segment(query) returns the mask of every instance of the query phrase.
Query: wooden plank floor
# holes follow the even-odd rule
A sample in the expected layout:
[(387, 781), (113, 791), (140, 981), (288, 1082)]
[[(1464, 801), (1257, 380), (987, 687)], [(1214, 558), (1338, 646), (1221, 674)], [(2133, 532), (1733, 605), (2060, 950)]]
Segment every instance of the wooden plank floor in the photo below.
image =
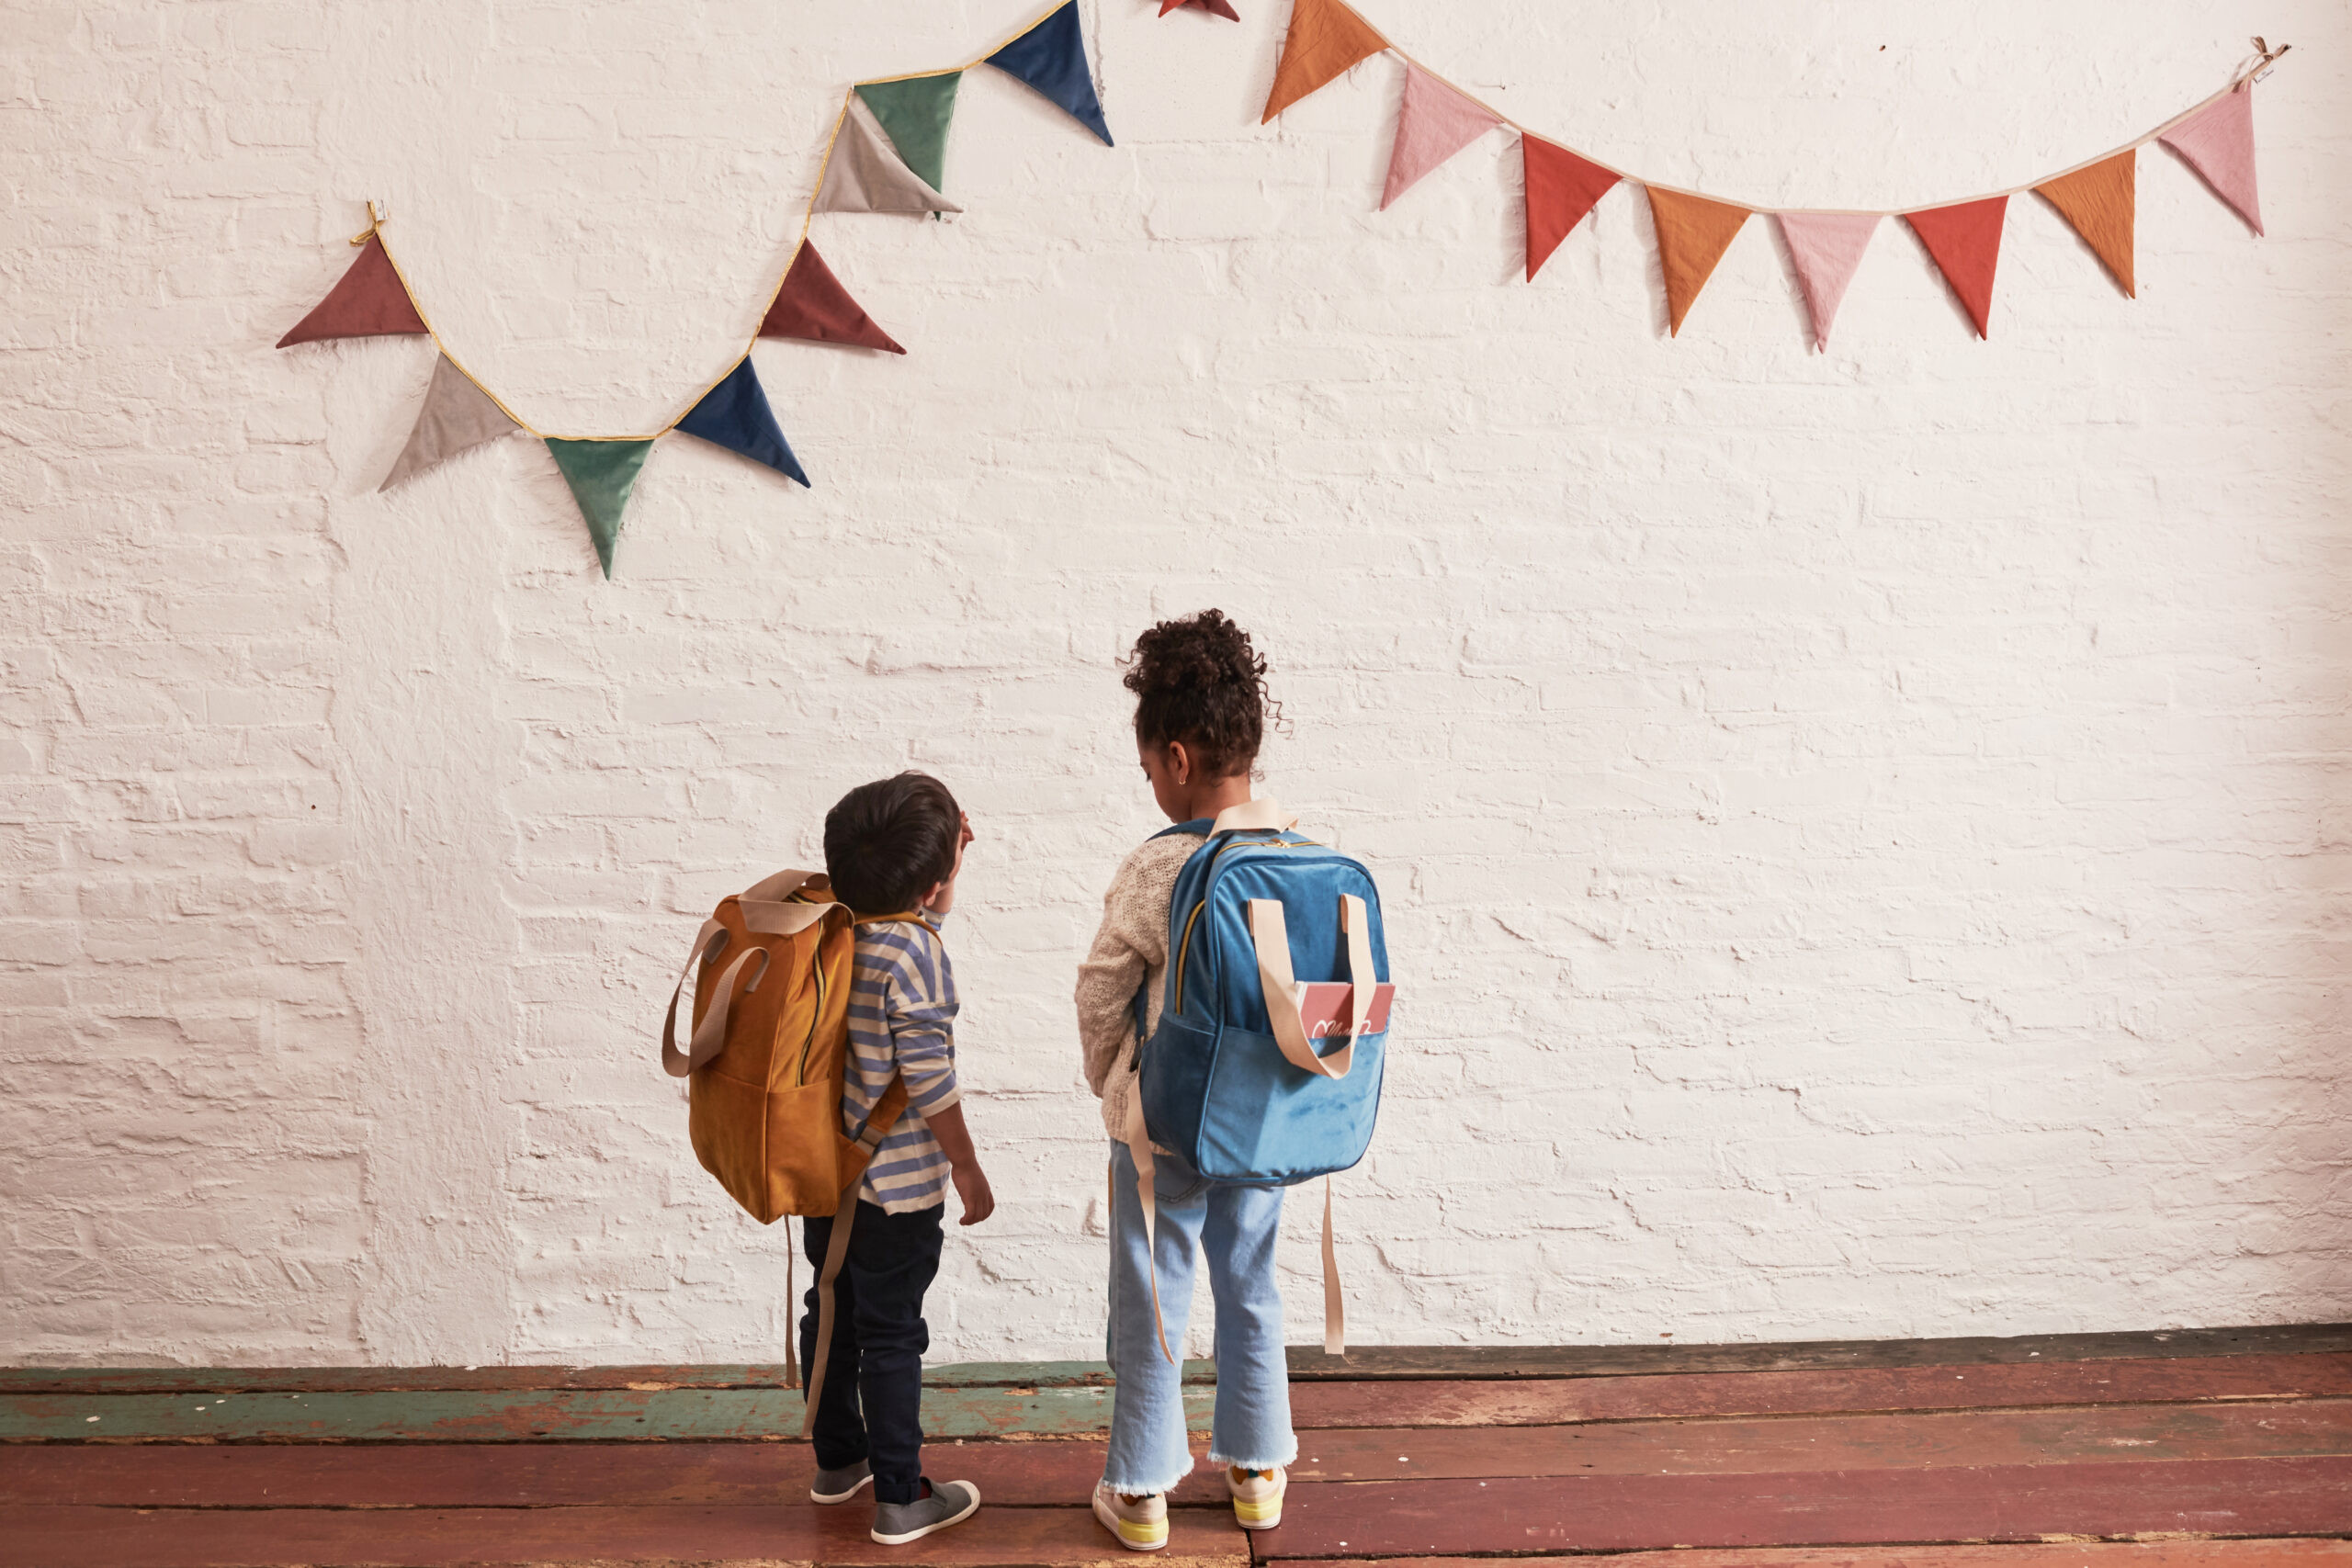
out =
[[(1302, 1446), (1283, 1524), (1252, 1538), (1235, 1529), (1216, 1476), (1197, 1472), (1177, 1494), (1170, 1556), (1191, 1568), (1461, 1568), (1479, 1557), (1600, 1558), (1618, 1568), (2352, 1568), (2352, 1328), (2316, 1325), (2026, 1338), (1743, 1346), (1361, 1349), (1342, 1360), (1294, 1351), (1294, 1404)], [(209, 1568), (290, 1564), (953, 1563), (963, 1568), (1125, 1562), (1084, 1506), (1102, 1461), (1110, 1381), (1101, 1366), (1027, 1363), (933, 1368), (925, 1393), (932, 1473), (974, 1480), (988, 1504), (974, 1522), (908, 1549), (866, 1540), (867, 1507), (808, 1504), (808, 1450), (796, 1440), (797, 1400), (775, 1367), (0, 1370), (0, 1565), (47, 1568)], [(1188, 1367), (1188, 1406), (1203, 1427), (1215, 1394), (1213, 1369)]]

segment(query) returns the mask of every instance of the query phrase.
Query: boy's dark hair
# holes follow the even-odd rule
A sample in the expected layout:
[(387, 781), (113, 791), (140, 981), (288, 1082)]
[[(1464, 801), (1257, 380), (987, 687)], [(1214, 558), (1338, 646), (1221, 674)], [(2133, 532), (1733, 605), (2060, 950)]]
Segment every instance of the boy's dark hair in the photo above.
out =
[(909, 771), (851, 789), (828, 813), (824, 824), (824, 854), (834, 897), (858, 914), (882, 914), (909, 910), (922, 893), (951, 874), (960, 837), (961, 816), (957, 803), (943, 783), (921, 772)]
[(1158, 623), (1137, 637), (1122, 683), (1138, 697), (1135, 724), (1137, 741), (1159, 746), (1180, 740), (1192, 750), (1207, 776), (1222, 779), (1250, 771), (1260, 749), (1269, 708), (1264, 659), (1256, 653), (1248, 634), (1214, 607), (1191, 616)]

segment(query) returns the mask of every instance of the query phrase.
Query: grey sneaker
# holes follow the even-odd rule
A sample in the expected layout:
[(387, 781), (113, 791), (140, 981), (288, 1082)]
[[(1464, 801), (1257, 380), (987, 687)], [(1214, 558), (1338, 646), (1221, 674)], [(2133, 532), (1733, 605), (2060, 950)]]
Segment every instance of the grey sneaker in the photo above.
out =
[(819, 1469), (810, 1489), (811, 1501), (822, 1505), (838, 1504), (848, 1500), (872, 1483), (872, 1474), (868, 1461), (859, 1460), (846, 1466), (830, 1470)]
[(930, 1483), (932, 1495), (906, 1504), (877, 1503), (871, 1538), (875, 1542), (888, 1545), (904, 1544), (966, 1520), (979, 1508), (981, 1498), (976, 1487), (967, 1481)]

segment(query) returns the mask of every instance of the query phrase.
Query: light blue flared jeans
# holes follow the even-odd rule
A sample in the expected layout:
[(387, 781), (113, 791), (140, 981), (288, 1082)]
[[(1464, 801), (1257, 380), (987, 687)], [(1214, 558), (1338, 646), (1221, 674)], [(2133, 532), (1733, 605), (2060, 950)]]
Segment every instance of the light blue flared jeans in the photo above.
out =
[[(1181, 1359), (1193, 1293), (1195, 1248), (1206, 1258), (1216, 1316), (1214, 1348), (1216, 1372), (1209, 1462), (1259, 1469), (1292, 1463), (1298, 1451), (1290, 1415), (1281, 1299), (1274, 1276), (1275, 1247), (1283, 1203), (1283, 1190), (1235, 1186), (1204, 1179), (1180, 1157), (1156, 1156), (1158, 1287), (1169, 1349)], [(1116, 1379), (1105, 1483), (1129, 1495), (1168, 1492), (1192, 1470), (1180, 1369), (1163, 1358), (1155, 1328), (1149, 1268), (1135, 1164), (1126, 1145), (1112, 1144), (1113, 1213), (1106, 1355)]]

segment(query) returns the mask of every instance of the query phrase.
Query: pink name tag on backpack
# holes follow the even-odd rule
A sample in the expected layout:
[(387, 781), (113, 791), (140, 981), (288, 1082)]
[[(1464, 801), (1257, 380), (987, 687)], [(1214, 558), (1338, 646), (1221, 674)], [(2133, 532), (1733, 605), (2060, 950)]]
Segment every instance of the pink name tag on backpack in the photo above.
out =
[[(1351, 987), (1345, 982), (1307, 983), (1300, 986), (1300, 1018), (1306, 1035), (1313, 1040), (1346, 1036), (1348, 1030), (1347, 1006)], [(1395, 986), (1383, 982), (1374, 987), (1370, 1010), (1361, 1030), (1363, 1034), (1385, 1032)]]

